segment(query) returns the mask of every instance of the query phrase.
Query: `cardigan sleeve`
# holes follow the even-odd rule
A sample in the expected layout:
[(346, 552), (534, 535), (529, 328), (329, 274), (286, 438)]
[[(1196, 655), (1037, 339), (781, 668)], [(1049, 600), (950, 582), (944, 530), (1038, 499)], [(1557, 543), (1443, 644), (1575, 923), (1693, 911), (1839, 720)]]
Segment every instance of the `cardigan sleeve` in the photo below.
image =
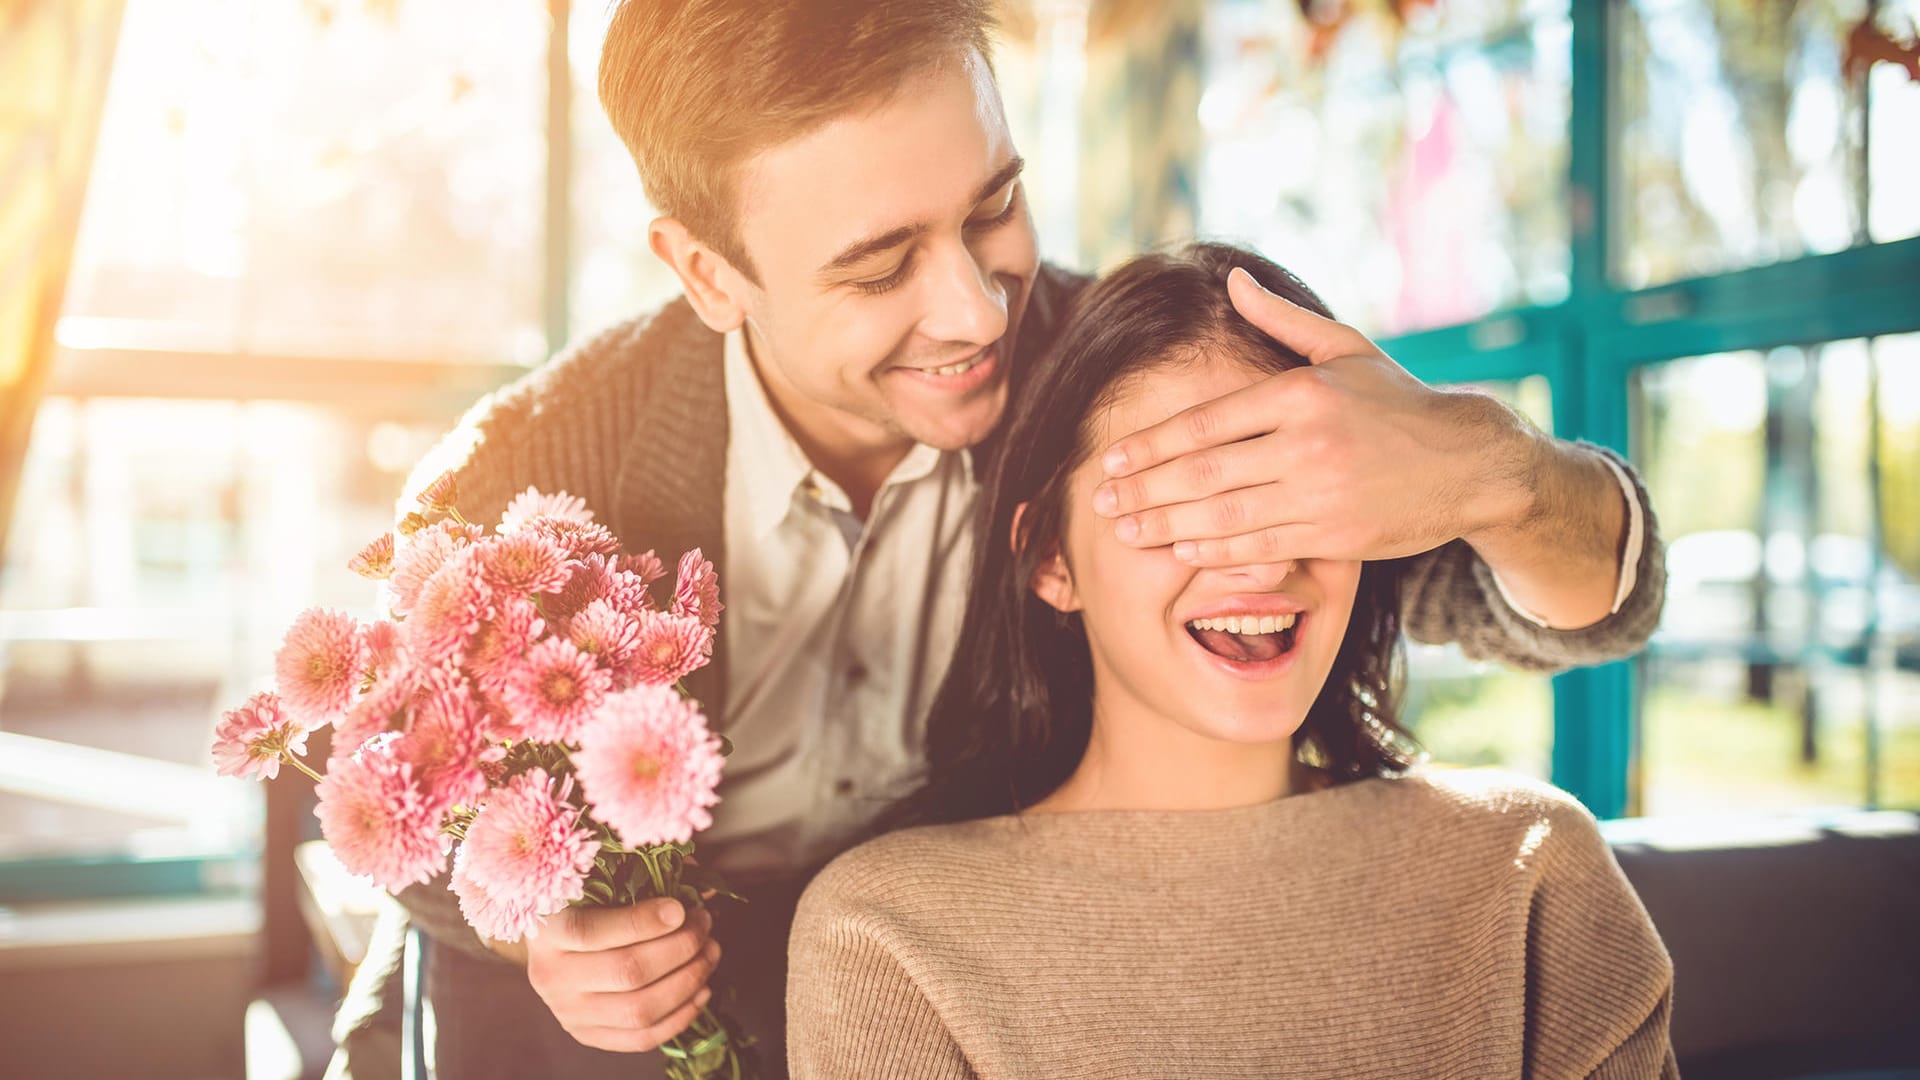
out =
[(787, 1051), (790, 1076), (799, 1080), (974, 1080), (976, 1075), (951, 1031), (870, 918), (857, 910), (857, 891), (845, 887), (846, 876), (828, 872), (815, 882), (801, 900), (790, 937), (787, 997)]
[(1631, 478), (1642, 515), (1644, 535), (1633, 588), (1615, 612), (1591, 626), (1572, 630), (1548, 629), (1508, 604), (1491, 569), (1464, 540), (1456, 540), (1406, 561), (1402, 582), (1403, 623), (1410, 638), (1431, 644), (1458, 643), (1469, 658), (1496, 661), (1520, 670), (1547, 672), (1623, 659), (1644, 647), (1660, 620), (1666, 582), (1664, 554), (1648, 492), (1628, 462), (1607, 448), (1583, 444), (1614, 462)]
[(1586, 809), (1563, 795), (1547, 805), (1523, 842), (1520, 859), (1533, 862), (1534, 874), (1527, 921), (1525, 1062), (1527, 1077), (1663, 1078), (1677, 1075), (1668, 1033), (1674, 968), (1649, 917)]

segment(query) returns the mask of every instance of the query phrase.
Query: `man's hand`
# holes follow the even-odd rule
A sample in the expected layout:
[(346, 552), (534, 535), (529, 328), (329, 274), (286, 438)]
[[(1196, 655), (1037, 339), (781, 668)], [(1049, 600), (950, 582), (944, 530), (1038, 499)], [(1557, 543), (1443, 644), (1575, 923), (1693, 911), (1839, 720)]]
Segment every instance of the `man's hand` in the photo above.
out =
[(627, 907), (609, 908), (570, 907), (549, 919), (538, 935), (526, 941), (526, 966), (530, 983), (567, 1032), (584, 1045), (608, 1051), (639, 1052), (654, 1050), (689, 1026), (712, 994), (707, 983), (722, 950), (710, 937), (712, 917), (704, 908), (689, 915), (677, 900), (657, 899)]
[(1115, 519), (1119, 538), (1140, 547), (1173, 545), (1175, 556), (1195, 567), (1219, 567), (1309, 558), (1377, 560), (1413, 555), (1464, 537), (1496, 572), (1515, 598), (1554, 627), (1586, 626), (1604, 617), (1611, 607), (1627, 510), (1618, 488), (1595, 453), (1542, 435), (1510, 408), (1482, 392), (1430, 388), (1393, 361), (1362, 334), (1269, 292), (1238, 268), (1227, 281), (1234, 305), (1253, 325), (1305, 357), (1311, 366), (1277, 374), (1117, 441), (1101, 458), (1109, 479), (1094, 491), (1094, 510)]

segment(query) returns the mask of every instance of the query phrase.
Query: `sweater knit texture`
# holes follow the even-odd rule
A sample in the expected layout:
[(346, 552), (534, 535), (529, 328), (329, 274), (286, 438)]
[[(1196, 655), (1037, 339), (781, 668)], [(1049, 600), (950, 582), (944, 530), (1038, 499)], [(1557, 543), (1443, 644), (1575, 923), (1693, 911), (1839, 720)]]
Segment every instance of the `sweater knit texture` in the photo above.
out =
[(1361, 781), (1249, 807), (1213, 811), (1032, 814), (907, 830), (863, 844), (826, 867), (801, 898), (789, 949), (788, 1056), (794, 1078), (921, 1080), (1043, 1078), (1677, 1077), (1668, 1035), (1673, 969), (1657, 933), (1584, 808), (1557, 788), (1496, 772), (1421, 770), (1400, 778)]
[[(582, 341), (519, 380), (481, 400), (416, 468), (399, 503), (402, 514), (413, 507), (413, 496), (445, 471), (455, 473), (460, 511), (469, 521), (495, 523), (513, 496), (530, 486), (578, 495), (632, 552), (653, 548), (668, 560), (697, 546), (716, 564), (724, 592), (727, 575), (723, 502), (728, 425), (723, 373), (723, 337), (703, 325), (683, 298)], [(437, 1014), (442, 1075), (493, 1077), (564, 1073), (577, 1080), (645, 1075), (644, 1059), (590, 1050), (570, 1040), (528, 985), (524, 973), (488, 950), (463, 920), (444, 875), (399, 894), (410, 920), (431, 939), (427, 994)], [(1459, 643), (1467, 656), (1538, 672), (1618, 659), (1642, 648), (1657, 623), (1664, 594), (1664, 561), (1644, 487), (1637, 487), (1648, 525), (1635, 589), (1617, 612), (1591, 627), (1566, 632), (1539, 627), (1505, 604), (1485, 563), (1460, 540), (1406, 561), (1402, 582), (1405, 629), (1415, 641)], [(1055, 339), (1087, 277), (1043, 264), (1034, 285), (1011, 364), (1012, 394)], [(778, 1017), (785, 955), (766, 956), (765, 970), (746, 971), (743, 950), (730, 948), (720, 979), (733, 979), (745, 1001), (768, 997), (765, 1015)], [(686, 680), (716, 728), (725, 731), (728, 640), (723, 621), (712, 663)], [(764, 936), (782, 941), (788, 909), (758, 902), (735, 914), (740, 921), (771, 920)], [(376, 1001), (386, 989), (371, 978), (349, 990), (355, 1000)], [(759, 1033), (777, 1060), (780, 1024)], [(518, 1036), (472, 1042), (463, 1032), (508, 1032)], [(992, 438), (976, 452), (988, 459), (1000, 449)], [(356, 1074), (387, 1075), (387, 1069), (355, 1066)]]

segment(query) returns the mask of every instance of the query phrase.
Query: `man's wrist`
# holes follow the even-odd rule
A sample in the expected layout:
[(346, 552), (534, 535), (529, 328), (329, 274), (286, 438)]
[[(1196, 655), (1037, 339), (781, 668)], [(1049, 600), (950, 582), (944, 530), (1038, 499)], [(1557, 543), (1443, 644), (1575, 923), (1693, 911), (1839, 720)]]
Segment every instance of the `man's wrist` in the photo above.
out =
[(1543, 513), (1543, 479), (1554, 467), (1555, 440), (1536, 429), (1514, 410), (1490, 395), (1474, 394), (1471, 462), (1461, 488), (1466, 493), (1460, 537), (1479, 550), (1499, 546), (1524, 533)]

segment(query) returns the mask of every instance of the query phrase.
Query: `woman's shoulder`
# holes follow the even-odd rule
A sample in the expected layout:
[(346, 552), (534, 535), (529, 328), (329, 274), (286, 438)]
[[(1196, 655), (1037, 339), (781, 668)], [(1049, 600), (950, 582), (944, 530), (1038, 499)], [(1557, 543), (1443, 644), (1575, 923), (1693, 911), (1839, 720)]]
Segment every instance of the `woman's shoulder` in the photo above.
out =
[(798, 921), (825, 918), (911, 918), (919, 913), (947, 909), (967, 896), (978, 896), (982, 881), (998, 880), (989, 873), (1007, 860), (1010, 838), (1001, 818), (917, 827), (887, 833), (858, 845), (833, 859), (813, 878), (801, 897)]
[(1502, 859), (1518, 859), (1543, 869), (1568, 862), (1586, 863), (1610, 858), (1594, 816), (1575, 796), (1547, 782), (1503, 770), (1423, 766), (1381, 785), (1384, 798), (1399, 800), (1405, 812), (1391, 815), (1418, 845), (1430, 842), (1432, 852), (1461, 851), (1461, 845), (1477, 846)]

